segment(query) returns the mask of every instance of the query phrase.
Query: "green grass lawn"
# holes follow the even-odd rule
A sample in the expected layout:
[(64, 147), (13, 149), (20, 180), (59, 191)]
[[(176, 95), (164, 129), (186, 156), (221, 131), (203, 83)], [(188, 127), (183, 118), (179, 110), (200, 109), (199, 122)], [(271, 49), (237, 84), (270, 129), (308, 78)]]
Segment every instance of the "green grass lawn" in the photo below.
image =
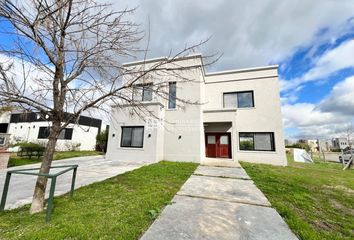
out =
[(289, 158), (289, 167), (279, 167), (267, 165), (246, 163), (242, 161), (242, 165), (258, 187), (259, 187), (279, 213), (286, 221), (295, 234), (302, 239), (354, 239), (354, 169), (343, 171), (341, 164), (320, 162), (316, 160), (316, 164), (295, 163)]
[(30, 215), (28, 205), (17, 209), (0, 213), (0, 239), (125, 239), (137, 239), (150, 225), (157, 214), (170, 202), (172, 198), (197, 167), (195, 163), (182, 163), (162, 162), (144, 167), (76, 190), (72, 199), (67, 195), (54, 198), (54, 208), (52, 219), (49, 223), (44, 223), (45, 213)]
[[(96, 151), (63, 151), (61, 152), (55, 152), (54, 155), (54, 159), (52, 160), (58, 160), (75, 157), (98, 155), (99, 155), (103, 153)], [(17, 154), (13, 154), (10, 158), (8, 165), (8, 167), (18, 166), (37, 163), (41, 161), (41, 157), (39, 160), (37, 157), (33, 157), (30, 159), (26, 157), (19, 157), (15, 155)]]

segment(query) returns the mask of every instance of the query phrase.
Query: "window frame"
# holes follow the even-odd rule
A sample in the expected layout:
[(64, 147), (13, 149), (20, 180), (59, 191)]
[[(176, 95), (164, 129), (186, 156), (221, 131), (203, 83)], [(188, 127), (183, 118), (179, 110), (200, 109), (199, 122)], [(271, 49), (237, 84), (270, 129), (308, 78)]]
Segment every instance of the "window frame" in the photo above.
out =
[[(223, 108), (227, 108), (225, 106), (225, 94), (236, 94), (236, 95), (237, 103), (236, 101), (237, 106), (234, 108), (241, 108), (239, 109), (248, 108), (253, 108), (255, 107), (254, 94), (254, 90), (246, 90), (244, 91), (237, 91), (227, 92), (223, 92)], [(242, 94), (240, 93), (251, 93), (252, 95), (252, 106), (250, 107), (239, 107), (239, 103), (238, 94)]]
[[(270, 152), (276, 152), (275, 139), (275, 133), (273, 132), (239, 132), (238, 135), (238, 146), (240, 151), (253, 151)], [(271, 143), (270, 141), (271, 146), (271, 150), (264, 150), (255, 149), (255, 135), (257, 134), (270, 134), (271, 138)], [(240, 137), (241, 139), (241, 134), (253, 134), (252, 139), (253, 137), (253, 149), (241, 149), (240, 142), (241, 144)]]
[(0, 141), (0, 146), (5, 146), (6, 142), (6, 137), (0, 137), (1, 141), (4, 141), (1, 143)]
[[(177, 82), (175, 81), (171, 82), (169, 82), (168, 85), (168, 109), (171, 109), (172, 110), (177, 108)], [(172, 102), (171, 97), (172, 99), (171, 90), (171, 86), (173, 83), (175, 87), (174, 102), (174, 107), (170, 107), (170, 103)]]
[[(144, 126), (121, 126), (121, 132), (120, 147), (123, 148), (136, 148), (140, 149), (144, 147), (144, 138), (145, 130)], [(142, 142), (141, 146), (131, 146), (132, 145), (131, 142), (133, 134), (133, 129), (136, 128), (141, 128), (143, 129), (142, 136)], [(130, 139), (130, 146), (124, 146), (123, 145), (123, 132), (125, 128), (130, 128), (132, 129)]]
[[(142, 84), (137, 84), (133, 85), (132, 98), (133, 101), (150, 102), (153, 101), (153, 93), (152, 86), (153, 88), (153, 83), (144, 83)], [(152, 92), (151, 95), (151, 100), (144, 100), (144, 91), (146, 88), (150, 88)], [(141, 96), (138, 100), (134, 100), (135, 98), (134, 99), (135, 91), (137, 90), (141, 91)]]
[[(72, 140), (73, 134), (73, 128), (64, 128), (59, 134), (57, 139), (60, 140)], [(39, 128), (38, 133), (37, 139), (48, 139), (49, 137), (50, 131), (50, 127), (39, 126), (38, 130)], [(44, 129), (42, 128), (47, 129), (49, 130), (47, 130), (48, 132), (48, 136), (44, 137), (40, 137), (40, 133), (41, 129)], [(71, 131), (70, 132), (70, 134), (68, 134), (67, 130)], [(64, 137), (61, 137), (61, 133), (62, 135)], [(70, 137), (70, 138), (68, 137), (69, 135)]]

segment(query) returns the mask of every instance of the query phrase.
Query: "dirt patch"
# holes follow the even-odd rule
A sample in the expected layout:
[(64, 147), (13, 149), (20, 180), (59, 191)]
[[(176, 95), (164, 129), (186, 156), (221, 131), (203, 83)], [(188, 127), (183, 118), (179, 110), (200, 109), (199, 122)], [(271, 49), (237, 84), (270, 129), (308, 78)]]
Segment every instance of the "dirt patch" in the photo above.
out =
[(350, 188), (346, 187), (342, 185), (333, 186), (325, 185), (324, 184), (324, 188), (339, 190), (341, 190), (345, 192), (350, 194), (354, 194), (354, 190)]
[(325, 221), (319, 220), (315, 220), (317, 221), (313, 221), (312, 224), (316, 229), (320, 230), (331, 231), (336, 230), (336, 227), (332, 225)]
[(329, 201), (332, 207), (346, 213), (350, 213), (349, 214), (354, 216), (354, 209), (349, 208), (345, 206), (341, 203), (333, 199), (330, 199)]

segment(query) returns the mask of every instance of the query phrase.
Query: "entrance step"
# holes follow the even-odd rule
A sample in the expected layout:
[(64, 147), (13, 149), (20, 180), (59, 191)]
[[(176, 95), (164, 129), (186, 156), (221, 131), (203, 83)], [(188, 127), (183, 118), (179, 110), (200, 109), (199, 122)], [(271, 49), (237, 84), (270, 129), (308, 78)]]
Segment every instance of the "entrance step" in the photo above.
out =
[(222, 167), (228, 167), (241, 168), (241, 165), (236, 161), (231, 160), (233, 159), (215, 158), (205, 158), (205, 159), (201, 161), (201, 165), (207, 166)]
[(245, 170), (241, 168), (232, 167), (222, 167), (204, 166), (200, 166), (195, 170), (194, 175), (196, 175), (207, 176), (225, 178), (231, 178), (249, 180), (251, 179), (247, 174)]
[(213, 177), (192, 175), (181, 188), (181, 189), (176, 195), (194, 197), (208, 199), (212, 199), (224, 201), (241, 203), (264, 206), (270, 206), (269, 202), (262, 192), (256, 187), (253, 181), (247, 180), (227, 178)]

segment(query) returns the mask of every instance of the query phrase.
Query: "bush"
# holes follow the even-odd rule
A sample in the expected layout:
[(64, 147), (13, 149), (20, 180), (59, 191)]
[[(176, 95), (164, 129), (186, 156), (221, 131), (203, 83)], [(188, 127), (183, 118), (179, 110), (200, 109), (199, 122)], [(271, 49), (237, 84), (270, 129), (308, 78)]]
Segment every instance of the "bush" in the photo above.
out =
[(101, 151), (106, 152), (107, 145), (108, 139), (108, 131), (105, 130), (97, 134), (96, 139), (96, 151)]
[(15, 148), (15, 146), (19, 146), (22, 150), (27, 149), (31, 149), (33, 151), (43, 151), (44, 149), (45, 148), (41, 145), (36, 143), (28, 142), (19, 142), (13, 145)]
[(311, 148), (310, 147), (309, 145), (305, 143), (299, 143), (301, 142), (297, 143), (296, 143), (289, 146), (287, 147), (294, 148), (298, 148), (306, 150), (308, 152), (309, 152)]

